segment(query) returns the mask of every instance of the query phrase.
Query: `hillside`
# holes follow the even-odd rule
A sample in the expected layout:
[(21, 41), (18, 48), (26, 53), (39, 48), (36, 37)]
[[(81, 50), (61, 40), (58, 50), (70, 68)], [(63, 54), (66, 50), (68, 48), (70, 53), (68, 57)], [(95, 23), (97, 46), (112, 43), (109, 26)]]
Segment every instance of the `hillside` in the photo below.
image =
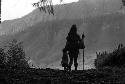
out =
[(120, 6), (120, 2), (117, 0), (105, 0), (105, 3), (104, 0), (96, 0), (94, 3), (93, 0), (87, 1), (89, 0), (80, 0), (79, 2), (75, 2), (66, 4), (58, 5), (54, 5), (54, 11), (55, 15), (54, 16), (43, 12), (43, 11), (41, 12), (37, 9), (34, 10), (30, 13), (25, 16), (21, 17), (23, 18), (19, 18), (12, 20), (7, 20), (1, 23), (3, 24), (0, 24), (0, 35), (7, 34), (12, 34), (27, 29), (27, 27), (30, 27), (36, 24), (36, 23), (43, 22), (51, 21), (56, 20), (73, 19), (83, 19), (85, 17), (92, 16), (96, 16), (101, 15), (105, 13), (113, 12), (119, 10)]
[[(65, 38), (70, 28), (73, 23), (76, 23), (79, 29), (78, 33), (80, 34), (84, 31), (86, 36), (85, 43), (86, 47), (85, 52), (86, 56), (90, 55), (90, 54), (94, 53), (99, 50), (108, 49), (114, 48), (120, 41), (120, 43), (124, 43), (125, 40), (123, 36), (125, 35), (124, 30), (125, 32), (124, 26), (125, 18), (124, 13), (116, 12), (118, 13), (105, 14), (100, 16), (94, 17), (90, 17), (86, 18), (86, 22), (81, 19), (76, 20), (78, 19), (72, 20), (74, 19), (68, 20), (56, 20), (52, 22), (50, 21), (42, 23), (40, 22), (36, 24), (24, 31), (22, 31), (13, 35), (8, 36), (4, 36), (2, 37), (3, 39), (8, 38), (15, 38), (19, 40), (24, 42), (25, 52), (26, 50), (26, 55), (31, 57), (35, 62), (39, 64), (42, 63), (48, 64), (53, 63), (61, 59), (62, 53), (61, 54), (61, 49), (64, 47), (66, 39), (65, 41)], [(89, 59), (91, 59), (90, 57)]]

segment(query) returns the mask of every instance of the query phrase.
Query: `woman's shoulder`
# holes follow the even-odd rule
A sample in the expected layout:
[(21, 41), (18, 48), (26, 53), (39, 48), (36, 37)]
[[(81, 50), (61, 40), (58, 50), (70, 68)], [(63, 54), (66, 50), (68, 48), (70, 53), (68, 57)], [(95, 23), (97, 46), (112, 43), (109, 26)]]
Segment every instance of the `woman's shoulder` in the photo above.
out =
[(81, 39), (80, 38), (80, 35), (78, 34), (76, 34), (77, 38)]

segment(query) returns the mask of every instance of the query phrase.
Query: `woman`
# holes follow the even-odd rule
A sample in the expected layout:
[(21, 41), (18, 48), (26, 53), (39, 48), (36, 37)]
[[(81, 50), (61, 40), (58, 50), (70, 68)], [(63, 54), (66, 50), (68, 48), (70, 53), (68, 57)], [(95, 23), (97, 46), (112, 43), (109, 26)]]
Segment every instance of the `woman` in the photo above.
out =
[(66, 36), (67, 43), (66, 44), (66, 48), (68, 51), (69, 56), (70, 60), (69, 65), (69, 70), (71, 70), (71, 66), (72, 66), (74, 60), (75, 71), (76, 69), (77, 71), (77, 67), (78, 65), (77, 60), (79, 52), (79, 44), (81, 41), (80, 37), (77, 33), (77, 28), (75, 24), (73, 25), (72, 26), (69, 33), (68, 34), (67, 38)]

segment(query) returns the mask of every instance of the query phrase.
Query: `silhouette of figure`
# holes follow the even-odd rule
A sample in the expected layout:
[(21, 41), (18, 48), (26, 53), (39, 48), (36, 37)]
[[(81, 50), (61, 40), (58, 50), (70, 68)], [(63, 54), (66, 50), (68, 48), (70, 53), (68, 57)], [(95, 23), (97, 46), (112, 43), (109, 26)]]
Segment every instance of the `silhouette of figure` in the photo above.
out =
[(63, 51), (62, 61), (61, 62), (63, 68), (64, 66), (64, 70), (68, 70), (68, 54), (66, 49), (65, 48), (61, 51)]
[(68, 36), (65, 38), (67, 39), (66, 48), (68, 51), (69, 56), (70, 60), (69, 65), (69, 69), (71, 72), (71, 67), (73, 63), (74, 60), (75, 71), (76, 69), (77, 71), (77, 67), (78, 65), (77, 60), (79, 52), (79, 44), (81, 40), (79, 35), (77, 33), (77, 28), (75, 24), (73, 25), (72, 26), (69, 33), (68, 32)]

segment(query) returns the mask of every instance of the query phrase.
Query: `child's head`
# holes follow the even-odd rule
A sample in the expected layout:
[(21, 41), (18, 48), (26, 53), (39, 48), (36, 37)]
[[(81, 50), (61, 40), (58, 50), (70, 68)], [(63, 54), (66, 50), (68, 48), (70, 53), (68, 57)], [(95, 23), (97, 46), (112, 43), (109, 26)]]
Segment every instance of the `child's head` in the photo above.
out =
[(66, 49), (65, 48), (61, 51), (63, 51), (63, 53), (67, 53)]

